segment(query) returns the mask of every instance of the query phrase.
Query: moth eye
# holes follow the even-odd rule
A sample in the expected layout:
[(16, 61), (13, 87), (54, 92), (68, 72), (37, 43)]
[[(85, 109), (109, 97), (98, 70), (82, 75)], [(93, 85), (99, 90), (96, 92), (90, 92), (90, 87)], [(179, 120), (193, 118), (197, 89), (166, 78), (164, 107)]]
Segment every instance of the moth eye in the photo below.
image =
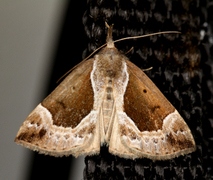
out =
[(73, 85), (72, 90), (75, 90), (75, 86), (74, 87)]
[(142, 91), (145, 93), (147, 93), (147, 90), (145, 89)]

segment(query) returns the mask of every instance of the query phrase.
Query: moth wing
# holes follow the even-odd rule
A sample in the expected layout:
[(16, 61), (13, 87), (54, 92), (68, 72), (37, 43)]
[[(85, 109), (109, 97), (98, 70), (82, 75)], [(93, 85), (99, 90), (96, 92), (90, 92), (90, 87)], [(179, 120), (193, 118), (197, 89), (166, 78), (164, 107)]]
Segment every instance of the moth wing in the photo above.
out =
[[(135, 65), (129, 61), (126, 61), (128, 74), (129, 74), (129, 79), (124, 96), (124, 113), (117, 112), (118, 125), (117, 126), (117, 133), (120, 133), (120, 140), (115, 143), (120, 142), (119, 150), (117, 151), (114, 144), (114, 154), (130, 158), (135, 158), (146, 157), (155, 160), (163, 160), (172, 158), (195, 151), (196, 147), (193, 137), (189, 128), (183, 119), (177, 111), (164, 96), (151, 80), (146, 76), (144, 72)], [(123, 153), (118, 152), (123, 150)]]
[(94, 59), (90, 59), (75, 69), (59, 86), (36, 107), (23, 123), (19, 130), (15, 139), (15, 142), (33, 150), (38, 151), (41, 153), (57, 156), (69, 155), (71, 154), (77, 157), (78, 155), (99, 153), (100, 148), (98, 128), (98, 114), (92, 110), (94, 101), (93, 96), (93, 91), (90, 76), (93, 66)]

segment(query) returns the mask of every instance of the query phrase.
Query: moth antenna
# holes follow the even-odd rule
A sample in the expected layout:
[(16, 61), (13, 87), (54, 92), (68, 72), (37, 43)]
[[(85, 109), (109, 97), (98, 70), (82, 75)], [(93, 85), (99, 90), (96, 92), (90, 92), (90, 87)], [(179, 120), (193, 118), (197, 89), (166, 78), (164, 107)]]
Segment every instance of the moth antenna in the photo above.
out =
[(81, 63), (78, 64), (72, 68), (59, 78), (56, 82), (56, 83), (60, 83), (58, 82), (62, 80), (60, 79), (62, 79), (73, 70), (76, 66), (80, 64)]
[(160, 32), (149, 34), (139, 36), (129, 37), (119, 39), (114, 41), (114, 43), (117, 42), (130, 39), (136, 39), (150, 36), (162, 34), (176, 33), (180, 34), (182, 32), (176, 31), (162, 31), (164, 32)]
[(135, 47), (131, 47), (130, 50), (129, 50), (124, 54), (127, 54), (131, 52), (134, 48)]
[(148, 71), (154, 68), (152, 67), (146, 69), (142, 69), (142, 71)]
[(105, 20), (105, 25), (108, 29), (110, 27), (106, 21)]

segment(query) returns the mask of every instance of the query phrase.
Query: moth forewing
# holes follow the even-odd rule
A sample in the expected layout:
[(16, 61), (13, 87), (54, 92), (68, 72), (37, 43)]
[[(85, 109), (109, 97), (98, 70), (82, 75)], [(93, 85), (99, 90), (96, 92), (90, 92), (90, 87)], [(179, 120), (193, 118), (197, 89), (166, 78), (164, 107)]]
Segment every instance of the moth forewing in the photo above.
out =
[(149, 78), (142, 71), (129, 61), (126, 61), (128, 68), (129, 77), (129, 81), (124, 96), (124, 111), (127, 116), (124, 123), (120, 123), (122, 143), (123, 142), (125, 146), (127, 146), (130, 152), (137, 155), (137, 157), (146, 157), (155, 160), (161, 160), (170, 159), (180, 155), (186, 154), (194, 151), (196, 147), (193, 137), (189, 128), (180, 115)]
[[(93, 93), (90, 76), (93, 66), (94, 59), (90, 59), (78, 67), (34, 110), (23, 123), (15, 138), (15, 142), (29, 148), (40, 152), (41, 153), (47, 154), (55, 156), (71, 155), (77, 156), (83, 154), (90, 154), (89, 151), (98, 153), (100, 149), (100, 145), (98, 142), (100, 138), (99, 133), (97, 133), (97, 129), (99, 130), (98, 114), (96, 111), (92, 111), (93, 105)], [(91, 150), (87, 150), (88, 147)]]

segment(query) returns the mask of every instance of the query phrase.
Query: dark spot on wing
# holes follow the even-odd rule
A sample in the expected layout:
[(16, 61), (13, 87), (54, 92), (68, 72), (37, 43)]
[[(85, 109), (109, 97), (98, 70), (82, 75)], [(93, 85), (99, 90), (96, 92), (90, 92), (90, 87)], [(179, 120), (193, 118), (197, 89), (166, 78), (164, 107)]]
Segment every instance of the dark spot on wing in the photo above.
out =
[(64, 102), (62, 101), (57, 101), (59, 100), (55, 101), (61, 106), (64, 108), (62, 109), (66, 109), (66, 106)]
[(95, 124), (90, 124), (92, 125), (89, 125), (88, 133), (91, 134), (89, 133), (93, 133), (95, 128)]
[(168, 139), (167, 139), (169, 143), (173, 146), (175, 146), (177, 142), (176, 141), (173, 135), (171, 133), (166, 136)]
[(176, 136), (176, 138), (170, 133), (171, 134), (167, 135), (168, 141), (172, 146), (174, 151), (175, 150), (181, 150), (191, 148), (195, 147), (194, 146), (193, 142), (190, 140), (186, 139), (186, 137), (183, 138), (183, 137)]
[(151, 110), (153, 113), (156, 109), (160, 109), (160, 107), (161, 106), (157, 105), (152, 108), (151, 109)]
[(120, 125), (120, 130), (122, 137), (123, 135), (126, 136), (127, 135), (127, 131), (124, 125)]
[(47, 131), (46, 130), (42, 128), (39, 132), (39, 137), (40, 139), (45, 135)]
[(21, 133), (17, 138), (19, 140), (25, 141), (30, 143), (33, 139), (35, 135), (33, 131), (33, 133), (23, 132), (25, 133)]
[(69, 139), (71, 137), (67, 134), (63, 136), (66, 138), (64, 139)]

